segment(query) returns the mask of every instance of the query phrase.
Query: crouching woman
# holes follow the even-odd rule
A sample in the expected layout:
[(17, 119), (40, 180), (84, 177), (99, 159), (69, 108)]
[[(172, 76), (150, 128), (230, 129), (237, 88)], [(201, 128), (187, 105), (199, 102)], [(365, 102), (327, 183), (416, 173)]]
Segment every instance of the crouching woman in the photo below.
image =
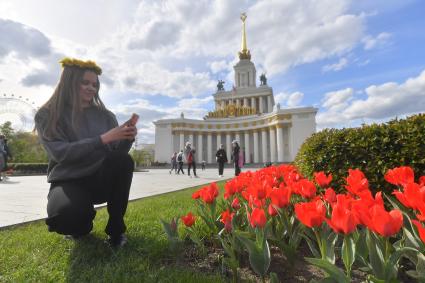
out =
[(46, 221), (49, 231), (78, 238), (87, 234), (92, 230), (95, 215), (94, 204), (107, 203), (107, 209), (109, 216), (105, 231), (109, 235), (108, 240), (109, 244), (116, 247), (124, 245), (127, 241), (125, 234), (126, 228), (124, 217), (127, 207), (134, 166), (134, 162), (128, 153), (137, 133), (136, 125), (138, 115), (119, 126), (115, 115), (105, 107), (99, 96), (99, 90), (100, 86), (98, 77), (101, 73), (101, 69), (93, 62), (66, 58), (61, 61), (63, 69), (59, 82), (52, 96), (37, 112), (35, 118), (36, 129), (40, 140), (48, 155), (49, 160), (48, 173), (48, 181), (50, 185), (47, 208), (48, 217)]

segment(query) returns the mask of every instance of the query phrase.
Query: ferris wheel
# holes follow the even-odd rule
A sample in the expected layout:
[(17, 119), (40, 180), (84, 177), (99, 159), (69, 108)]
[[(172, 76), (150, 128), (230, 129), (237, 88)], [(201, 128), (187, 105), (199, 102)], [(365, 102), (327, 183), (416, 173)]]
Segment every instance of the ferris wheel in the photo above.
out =
[(2, 94), (0, 97), (0, 125), (8, 121), (12, 122), (12, 128), (17, 131), (32, 131), (34, 126), (34, 117), (37, 110), (35, 103), (27, 98), (24, 98), (21, 96)]

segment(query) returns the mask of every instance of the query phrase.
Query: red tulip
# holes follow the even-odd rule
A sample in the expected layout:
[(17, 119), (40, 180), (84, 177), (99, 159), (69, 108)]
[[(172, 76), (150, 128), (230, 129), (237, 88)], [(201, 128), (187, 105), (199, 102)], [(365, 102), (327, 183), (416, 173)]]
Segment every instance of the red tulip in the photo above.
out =
[(312, 201), (304, 203), (297, 203), (295, 206), (295, 213), (298, 219), (305, 225), (311, 228), (321, 226), (321, 225), (325, 219), (326, 213), (326, 209), (323, 203), (320, 199), (317, 199)]
[(276, 206), (280, 208), (282, 208), (290, 204), (291, 190), (289, 187), (284, 187), (280, 186), (283, 188), (276, 189), (272, 189), (269, 194), (269, 198), (271, 199), (271, 203)]
[(294, 190), (294, 191), (300, 195), (305, 198), (311, 198), (315, 196), (316, 194), (316, 187), (313, 182), (310, 181), (306, 179), (302, 179), (296, 183), (293, 184)]
[(403, 224), (403, 218), (402, 213), (398, 210), (391, 210), (390, 212), (386, 211), (383, 206), (375, 205), (370, 210), (370, 219), (366, 220), (368, 228), (373, 231), (385, 237), (393, 236), (395, 234), (400, 230)]
[(200, 191), (202, 190), (199, 190), (195, 192), (192, 194), (192, 199), (199, 199), (200, 197)]
[(232, 229), (232, 221), (234, 214), (233, 212), (232, 214), (228, 208), (227, 210), (222, 212), (221, 216), (221, 220), (220, 220), (225, 226), (226, 231), (230, 232)]
[(234, 195), (237, 191), (236, 184), (235, 182), (229, 181), (228, 183), (227, 181), (224, 187), (225, 191), (224, 196), (225, 199), (227, 199)]
[(277, 215), (278, 213), (277, 209), (275, 208), (273, 204), (269, 204), (268, 209), (268, 214), (273, 217)]
[(314, 172), (314, 174), (315, 180), (318, 185), (323, 188), (329, 185), (332, 180), (332, 174), (329, 174), (327, 177), (326, 174), (322, 171), (318, 172)]
[(254, 197), (256, 199), (261, 200), (265, 198), (266, 198), (268, 188), (267, 183), (263, 184), (259, 182), (254, 182), (250, 184), (247, 189), (247, 193)]
[(266, 225), (267, 221), (264, 210), (259, 208), (254, 208), (251, 214), (247, 213), (248, 219), (252, 227), (255, 228), (257, 227), (262, 228)]
[(194, 224), (196, 219), (194, 215), (190, 212), (185, 216), (182, 216), (181, 219), (184, 223), (185, 226), (190, 227)]
[(409, 184), (414, 182), (414, 173), (412, 168), (407, 166), (402, 166), (387, 171), (387, 172), (384, 177), (386, 181), (392, 184), (397, 185), (402, 185), (403, 187)]
[(419, 179), (419, 185), (423, 187), (424, 185), (425, 187), (425, 176), (421, 176)]
[(334, 190), (332, 189), (334, 188), (330, 188), (326, 189), (324, 198), (327, 202), (331, 204), (335, 202), (337, 200), (336, 198), (336, 194)]
[(219, 193), (218, 190), (216, 183), (211, 183), (210, 185), (205, 187), (201, 189), (200, 194), (200, 196), (204, 202), (208, 204), (212, 204), (215, 200)]
[(351, 205), (351, 200), (344, 195), (336, 195), (337, 200), (332, 209), (332, 215), (330, 220), (326, 218), (326, 221), (331, 228), (337, 233), (341, 233), (348, 234), (352, 233), (355, 230), (358, 223), (354, 213), (353, 213)]
[(362, 171), (358, 169), (349, 169), (349, 174), (347, 178), (346, 179), (347, 185), (345, 186), (347, 190), (351, 193), (360, 197), (362, 197), (362, 195), (370, 195), (370, 193), (368, 181)]
[(424, 244), (425, 242), (425, 229), (422, 224), (422, 223), (416, 220), (412, 220), (412, 222), (417, 228), (419, 233), (420, 239), (421, 239)]
[(425, 192), (421, 192), (421, 188), (418, 184), (414, 183), (408, 183), (404, 188), (403, 192), (397, 190), (393, 191), (393, 193), (400, 202), (405, 206), (409, 208), (416, 209), (417, 209), (419, 205), (425, 201)]
[(239, 202), (239, 199), (236, 197), (235, 196), (234, 200), (233, 200), (231, 205), (233, 209), (238, 210), (239, 210), (241, 206)]

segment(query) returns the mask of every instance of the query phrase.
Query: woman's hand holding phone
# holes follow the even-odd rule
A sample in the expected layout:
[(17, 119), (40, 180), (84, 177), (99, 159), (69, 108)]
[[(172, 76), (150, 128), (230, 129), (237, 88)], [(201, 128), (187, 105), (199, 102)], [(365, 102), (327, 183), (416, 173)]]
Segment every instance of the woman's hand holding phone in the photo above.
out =
[(120, 126), (116, 127), (101, 135), (101, 139), (103, 144), (107, 144), (118, 140), (128, 139), (126, 140), (134, 140), (134, 139), (137, 134), (137, 129), (135, 126), (137, 123), (139, 116), (136, 114), (134, 112), (130, 119)]

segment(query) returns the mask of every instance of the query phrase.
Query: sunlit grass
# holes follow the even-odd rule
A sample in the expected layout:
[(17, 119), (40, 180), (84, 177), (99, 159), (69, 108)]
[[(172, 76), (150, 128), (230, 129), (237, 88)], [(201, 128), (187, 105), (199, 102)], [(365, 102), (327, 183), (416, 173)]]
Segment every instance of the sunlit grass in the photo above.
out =
[(78, 241), (65, 240), (63, 236), (48, 232), (43, 220), (11, 228), (0, 231), (0, 282), (222, 282), (226, 280), (218, 274), (205, 274), (199, 271), (172, 264), (165, 264), (170, 257), (168, 250), (168, 243), (159, 219), (170, 219), (174, 216), (186, 214), (190, 210), (194, 210), (194, 203), (190, 196), (198, 187), (194, 187), (180, 191), (138, 200), (130, 203), (126, 214), (127, 232), (129, 243), (121, 249), (113, 250), (104, 243), (106, 236), (103, 231), (107, 220), (107, 212), (105, 208), (98, 210), (92, 233), (88, 236)]

